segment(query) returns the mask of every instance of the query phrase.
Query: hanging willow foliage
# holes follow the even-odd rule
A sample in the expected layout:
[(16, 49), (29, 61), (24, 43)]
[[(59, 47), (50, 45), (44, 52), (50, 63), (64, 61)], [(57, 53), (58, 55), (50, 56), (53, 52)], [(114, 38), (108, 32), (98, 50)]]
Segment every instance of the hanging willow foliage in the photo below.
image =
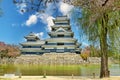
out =
[(103, 23), (105, 27), (106, 26), (108, 32), (107, 33), (107, 39), (109, 47), (114, 50), (115, 49), (117, 51), (115, 48), (119, 47), (120, 45), (120, 43), (118, 43), (120, 39), (119, 40), (120, 36), (120, 27), (119, 29), (120, 25), (120, 4), (119, 0), (86, 0), (84, 1), (79, 0), (79, 2), (74, 5), (78, 5), (80, 1), (82, 5), (79, 5), (80, 8), (81, 6), (81, 10), (82, 16), (83, 17), (79, 18), (78, 22), (79, 22), (81, 26), (83, 31), (84, 31), (83, 35), (88, 35), (89, 39), (89, 41), (93, 41), (93, 42), (97, 41), (97, 42), (99, 41), (101, 32), (102, 25)]

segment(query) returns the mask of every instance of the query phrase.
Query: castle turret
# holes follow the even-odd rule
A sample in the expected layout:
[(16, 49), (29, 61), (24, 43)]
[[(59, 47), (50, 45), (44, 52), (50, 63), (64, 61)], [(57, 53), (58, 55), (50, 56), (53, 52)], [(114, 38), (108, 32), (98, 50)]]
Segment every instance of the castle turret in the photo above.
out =
[(25, 36), (26, 42), (22, 43), (21, 44), (22, 48), (21, 49), (22, 54), (43, 54), (44, 52), (43, 48), (42, 50), (42, 45), (46, 42), (44, 41), (39, 39), (38, 35), (37, 37), (32, 31), (29, 35)]

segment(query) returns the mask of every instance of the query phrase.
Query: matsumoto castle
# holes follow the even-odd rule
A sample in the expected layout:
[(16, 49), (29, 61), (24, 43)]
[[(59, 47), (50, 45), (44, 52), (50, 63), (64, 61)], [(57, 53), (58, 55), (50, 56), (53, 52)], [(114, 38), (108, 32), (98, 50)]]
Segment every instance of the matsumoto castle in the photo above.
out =
[(19, 44), (22, 46), (21, 51), (22, 54), (37, 54), (52, 53), (73, 53), (80, 54), (81, 49), (80, 48), (79, 49), (80, 45), (74, 37), (73, 39), (74, 34), (71, 29), (70, 23), (70, 19), (66, 16), (58, 16), (57, 18), (53, 20), (53, 21), (55, 25), (51, 26), (51, 30), (52, 29), (50, 33), (49, 31), (48, 35), (51, 37), (49, 38), (44, 40), (40, 40), (40, 38), (33, 33), (31, 32), (29, 35), (25, 36), (25, 38), (27, 41), (23, 43)]

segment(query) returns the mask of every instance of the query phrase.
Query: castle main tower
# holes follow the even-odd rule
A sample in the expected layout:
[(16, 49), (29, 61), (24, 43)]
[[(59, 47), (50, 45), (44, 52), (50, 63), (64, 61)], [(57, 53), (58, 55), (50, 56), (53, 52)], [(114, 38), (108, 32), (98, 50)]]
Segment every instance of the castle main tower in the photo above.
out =
[(59, 53), (63, 53), (67, 52), (72, 53), (76, 53), (80, 54), (80, 49), (79, 47), (80, 45), (74, 37), (73, 39), (74, 35), (74, 34), (71, 29), (70, 23), (70, 19), (66, 16), (58, 16), (57, 18), (53, 20), (54, 24), (54, 25), (50, 27), (52, 28), (51, 32), (48, 33), (50, 37), (51, 38), (46, 39), (45, 41), (45, 45), (43, 45), (44, 49), (44, 52), (49, 53), (54, 53), (52, 52)]

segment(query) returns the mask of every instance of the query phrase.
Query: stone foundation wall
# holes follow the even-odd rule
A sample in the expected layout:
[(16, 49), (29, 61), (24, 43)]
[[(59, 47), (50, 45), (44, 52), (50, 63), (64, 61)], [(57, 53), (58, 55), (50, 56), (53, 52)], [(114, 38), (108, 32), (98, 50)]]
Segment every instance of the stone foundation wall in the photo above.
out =
[(56, 64), (63, 65), (78, 64), (89, 63), (99, 64), (100, 62), (100, 58), (94, 57), (93, 59), (92, 57), (88, 58), (88, 61), (84, 61), (80, 56), (79, 54), (71, 53), (58, 53), (60, 54), (52, 53), (46, 53), (42, 55), (22, 55), (16, 58), (18, 59), (15, 59), (14, 64), (40, 64), (51, 65), (52, 63), (52, 65)]

